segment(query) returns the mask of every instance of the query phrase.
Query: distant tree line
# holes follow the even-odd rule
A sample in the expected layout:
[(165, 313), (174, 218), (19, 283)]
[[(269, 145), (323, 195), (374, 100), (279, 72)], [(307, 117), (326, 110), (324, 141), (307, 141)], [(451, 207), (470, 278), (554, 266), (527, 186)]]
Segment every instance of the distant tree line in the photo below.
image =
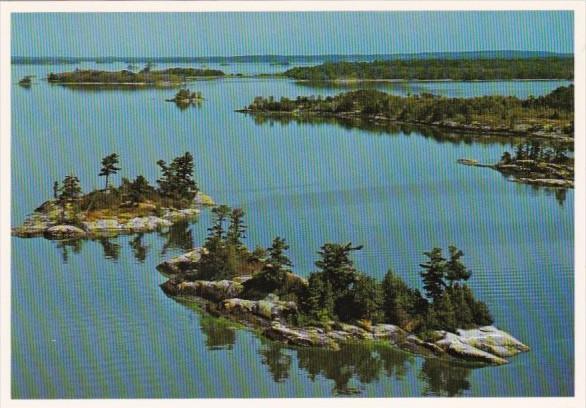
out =
[(298, 67), (287, 70), (284, 75), (288, 77), (300, 80), (370, 79), (438, 80), (442, 79), (461, 80), (496, 80), (519, 79), (573, 79), (574, 75), (573, 66), (574, 62), (573, 58), (555, 57), (546, 58), (498, 59), (454, 59), (378, 60), (371, 62), (327, 62), (323, 64), (311, 67)]

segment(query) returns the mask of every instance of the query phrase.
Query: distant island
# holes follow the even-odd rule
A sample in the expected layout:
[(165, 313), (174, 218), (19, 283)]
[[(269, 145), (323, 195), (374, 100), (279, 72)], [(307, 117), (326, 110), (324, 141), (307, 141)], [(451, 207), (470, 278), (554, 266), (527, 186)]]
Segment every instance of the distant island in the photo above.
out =
[(12, 234), (21, 237), (31, 237), (42, 236), (53, 239), (70, 239), (89, 238), (152, 231), (171, 226), (177, 222), (193, 218), (199, 214), (199, 208), (206, 205), (213, 205), (212, 199), (201, 192), (193, 178), (193, 156), (188, 151), (182, 156), (177, 157), (169, 164), (160, 159), (157, 163), (163, 174), (157, 181), (158, 187), (151, 186), (141, 174), (133, 180), (124, 178), (118, 187), (111, 186), (108, 179), (120, 171), (118, 154), (114, 153), (103, 158), (99, 177), (105, 177), (105, 189), (96, 190), (83, 194), (78, 177), (73, 174), (67, 175), (61, 183), (55, 182), (53, 186), (53, 199), (47, 201), (37, 208), (25, 221), (22, 225), (12, 229)]
[(472, 159), (459, 159), (458, 163), (471, 166), (492, 168), (507, 176), (511, 177), (512, 181), (546, 187), (574, 188), (574, 158), (568, 156), (566, 147), (561, 144), (555, 144), (552, 146), (545, 146), (537, 141), (533, 141), (529, 143), (524, 143), (517, 145), (515, 150), (512, 154), (505, 150), (499, 162), (492, 164), (482, 164)]
[(284, 72), (285, 76), (295, 79), (316, 81), (329, 80), (451, 80), (458, 81), (481, 80), (545, 79), (563, 79), (572, 80), (574, 76), (573, 66), (574, 58), (554, 57), (549, 58), (500, 59), (424, 59), (402, 60), (378, 60), (370, 62), (328, 62), (312, 67), (295, 67)]
[(141, 56), (137, 57), (123, 56), (92, 56), (80, 57), (58, 56), (41, 56), (37, 57), (29, 56), (14, 56), (10, 59), (12, 64), (71, 64), (83, 62), (110, 63), (120, 62), (129, 64), (162, 63), (217, 63), (221, 64), (232, 63), (271, 63), (275, 61), (287, 61), (291, 63), (329, 62), (352, 61), (401, 60), (454, 59), (518, 59), (559, 57), (564, 58), (571, 58), (573, 54), (542, 51), (493, 50), (488, 51), (440, 52), (381, 54), (322, 54), (276, 55), (272, 54), (260, 55), (225, 56), (177, 56), (163, 57)]
[(283, 98), (277, 100), (273, 97), (256, 97), (252, 103), (238, 111), (255, 115), (296, 117), (305, 119), (320, 118), (358, 119), (384, 123), (389, 122), (429, 125), (456, 131), (488, 134), (529, 136), (539, 138), (548, 138), (573, 144), (574, 122), (574, 85), (557, 88), (548, 95), (523, 99), (510, 96), (487, 96), (468, 98), (450, 98), (427, 93), (402, 97), (375, 90), (360, 90), (342, 93), (334, 96), (299, 96), (295, 99)]
[(186, 88), (181, 88), (172, 99), (165, 100), (169, 102), (174, 102), (177, 106), (182, 107), (187, 107), (191, 105), (195, 105), (202, 102), (204, 99), (200, 91), (193, 92)]
[(22, 87), (26, 88), (30, 88), (32, 83), (32, 76), (30, 75), (28, 75), (19, 80), (18, 84)]
[(208, 69), (182, 68), (170, 68), (162, 70), (152, 70), (148, 66), (136, 73), (129, 70), (115, 71), (85, 70), (77, 70), (69, 72), (55, 73), (50, 73), (47, 77), (48, 82), (65, 85), (88, 85), (93, 86), (97, 85), (116, 86), (176, 86), (192, 79), (203, 78), (217, 78), (225, 75), (224, 71)]
[(389, 271), (381, 282), (356, 270), (350, 254), (363, 248), (350, 244), (325, 243), (320, 249), (315, 271), (306, 279), (292, 273), (292, 263), (286, 254), (288, 246), (284, 238), (276, 237), (269, 248), (257, 247), (252, 253), (242, 242), (246, 232), (243, 210), (223, 205), (213, 208), (214, 220), (204, 246), (160, 264), (157, 269), (171, 278), (160, 286), (166, 294), (178, 299), (199, 302), (210, 314), (226, 317), (249, 326), (271, 339), (295, 346), (338, 349), (341, 343), (364, 341), (380, 341), (419, 354), (484, 364), (507, 364), (506, 358), (530, 349), (515, 338), (493, 326), (493, 319), (485, 303), (477, 300), (465, 282), (472, 276), (461, 260), (463, 252), (454, 246), (449, 246), (449, 255), (445, 258), (440, 247), (424, 253), (426, 259), (420, 273), (425, 293), (411, 288), (393, 272)]

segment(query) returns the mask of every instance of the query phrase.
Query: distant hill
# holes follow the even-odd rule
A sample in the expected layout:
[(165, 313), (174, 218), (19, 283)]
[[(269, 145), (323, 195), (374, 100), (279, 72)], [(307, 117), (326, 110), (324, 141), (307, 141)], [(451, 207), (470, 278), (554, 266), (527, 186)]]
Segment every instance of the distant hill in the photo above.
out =
[(41, 57), (13, 56), (11, 60), (12, 64), (61, 64), (85, 62), (110, 63), (114, 62), (135, 63), (144, 63), (148, 62), (157, 63), (273, 63), (277, 64), (296, 63), (314, 63), (352, 61), (399, 60), (451, 59), (521, 59), (558, 57), (559, 58), (573, 58), (573, 53), (557, 53), (542, 51), (530, 51), (498, 50), (496, 51), (433, 52), (419, 53), (385, 54), (359, 54), (301, 55), (251, 55), (223, 57), (219, 56), (199, 56), (187, 57), (183, 56), (173, 57), (131, 57), (117, 56), (95, 57), (69, 57), (65, 56)]

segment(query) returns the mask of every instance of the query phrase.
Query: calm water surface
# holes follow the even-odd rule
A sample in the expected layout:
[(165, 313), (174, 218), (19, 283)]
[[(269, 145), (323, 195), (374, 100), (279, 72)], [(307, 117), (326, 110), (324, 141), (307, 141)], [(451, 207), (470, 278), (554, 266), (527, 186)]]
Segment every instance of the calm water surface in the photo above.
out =
[[(49, 85), (41, 79), (49, 72), (69, 70), (75, 66), (12, 66), (12, 223), (17, 224), (39, 204), (51, 196), (52, 183), (74, 170), (86, 190), (101, 186), (100, 159), (113, 151), (121, 156), (122, 176), (133, 177), (141, 173), (153, 182), (157, 177), (157, 159), (169, 160), (188, 150), (195, 155), (199, 186), (218, 201), (247, 211), (248, 246), (268, 245), (276, 234), (288, 238), (296, 271), (304, 275), (311, 273), (319, 246), (328, 241), (362, 243), (365, 249), (355, 256), (358, 268), (381, 279), (390, 266), (410, 284), (419, 287), (418, 266), (425, 250), (454, 243), (464, 251), (473, 275), (469, 285), (491, 308), (497, 325), (530, 345), (532, 351), (511, 359), (510, 365), (475, 369), (422, 358), (384, 347), (347, 346), (340, 352), (285, 348), (236, 325), (204, 315), (195, 305), (181, 304), (165, 296), (157, 285), (166, 280), (154, 268), (159, 262), (202, 243), (211, 217), (205, 210), (198, 223), (178, 225), (165, 232), (67, 244), (39, 239), (12, 239), (12, 392), (14, 398), (158, 398), (239, 397), (327, 397), (337, 395), (380, 397), (435, 395), (491, 396), (561, 396), (573, 394), (573, 190), (562, 194), (508, 182), (496, 172), (456, 165), (455, 160), (464, 156), (492, 163), (511, 146), (512, 140), (502, 139), (485, 142), (472, 137), (453, 139), (428, 130), (351, 128), (337, 123), (305, 124), (258, 120), (235, 112), (258, 95), (289, 96), (339, 93), (342, 89), (274, 79), (233, 79), (201, 81), (189, 86), (206, 97), (201, 107), (182, 110), (165, 101), (175, 90), (78, 90)], [(502, 82), (377, 84), (381, 89), (398, 94), (429, 92), (457, 97), (490, 94), (542, 95), (568, 82), (560, 81)], [(221, 68), (230, 72), (266, 72), (283, 68), (260, 64), (241, 64)], [(20, 88), (15, 82), (28, 73), (38, 75), (31, 89)], [(117, 64), (102, 64), (100, 69), (121, 69)]]

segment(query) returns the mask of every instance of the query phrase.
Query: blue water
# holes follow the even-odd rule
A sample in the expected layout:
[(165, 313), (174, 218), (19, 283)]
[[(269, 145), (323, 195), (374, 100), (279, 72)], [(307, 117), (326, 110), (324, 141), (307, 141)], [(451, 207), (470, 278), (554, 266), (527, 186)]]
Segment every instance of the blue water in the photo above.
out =
[[(100, 158), (117, 151), (123, 168), (116, 180), (141, 174), (153, 182), (159, 177), (155, 161), (193, 152), (199, 186), (217, 201), (247, 211), (248, 246), (268, 246), (275, 235), (287, 237), (296, 272), (307, 276), (313, 269), (317, 251), (324, 242), (351, 242), (365, 246), (354, 258), (359, 269), (380, 279), (391, 267), (411, 285), (419, 286), (418, 267), (425, 250), (454, 243), (464, 251), (466, 264), (474, 271), (469, 286), (491, 309), (497, 326), (508, 331), (531, 347), (531, 352), (515, 357), (505, 366), (475, 369), (451, 365), (385, 348), (353, 346), (337, 352), (283, 348), (247, 330), (209, 317), (192, 305), (181, 304), (165, 296), (158, 286), (165, 280), (155, 269), (156, 264), (203, 242), (210, 217), (206, 210), (196, 224), (178, 226), (167, 233), (80, 242), (75, 246), (39, 239), (12, 239), (12, 394), (14, 398), (161, 398), (236, 397), (323, 397), (342, 395), (377, 397), (436, 395), (490, 396), (565, 396), (573, 394), (573, 287), (573, 228), (574, 190), (557, 196), (551, 191), (508, 182), (498, 172), (456, 165), (456, 159), (465, 157), (493, 163), (514, 142), (508, 139), (448, 138), (422, 130), (348, 128), (336, 123), (313, 124), (265, 122), (234, 112), (258, 96), (332, 95), (344, 90), (336, 87), (313, 87), (285, 79), (228, 79), (201, 81), (189, 85), (207, 98), (200, 107), (183, 110), (165, 101), (175, 90), (81, 90), (49, 85), (41, 79), (48, 73), (74, 69), (70, 66), (12, 66), (12, 223), (16, 224), (52, 194), (52, 183), (73, 171), (79, 176), (85, 191), (100, 186)], [(542, 95), (568, 82), (562, 81), (385, 84), (384, 89), (398, 94), (430, 92), (452, 96), (493, 94)], [(233, 72), (256, 73), (283, 69), (265, 64), (240, 64)], [(20, 88), (15, 82), (28, 74), (37, 74), (31, 89)], [(117, 64), (101, 64), (99, 69), (121, 69)]]

